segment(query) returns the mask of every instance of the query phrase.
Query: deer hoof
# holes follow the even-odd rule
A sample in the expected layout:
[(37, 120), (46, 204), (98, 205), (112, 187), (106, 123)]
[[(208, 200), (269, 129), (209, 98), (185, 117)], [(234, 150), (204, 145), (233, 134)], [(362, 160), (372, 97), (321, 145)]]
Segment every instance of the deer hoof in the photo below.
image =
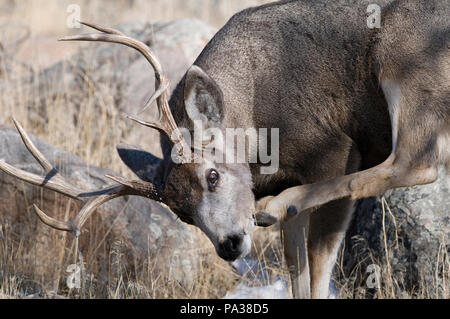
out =
[(274, 216), (273, 216), (268, 213), (264, 211), (259, 211), (261, 212), (256, 213), (254, 217), (256, 226), (264, 227), (268, 227), (278, 222), (278, 218)]

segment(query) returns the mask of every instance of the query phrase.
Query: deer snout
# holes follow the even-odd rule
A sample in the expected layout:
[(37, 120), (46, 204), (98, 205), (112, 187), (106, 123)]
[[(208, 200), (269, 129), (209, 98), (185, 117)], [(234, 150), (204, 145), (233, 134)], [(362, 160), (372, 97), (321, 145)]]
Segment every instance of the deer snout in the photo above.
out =
[(227, 261), (233, 261), (240, 257), (240, 256), (248, 253), (248, 249), (246, 243), (247, 242), (246, 237), (249, 235), (239, 234), (228, 235), (223, 241), (219, 242), (218, 249), (218, 255)]

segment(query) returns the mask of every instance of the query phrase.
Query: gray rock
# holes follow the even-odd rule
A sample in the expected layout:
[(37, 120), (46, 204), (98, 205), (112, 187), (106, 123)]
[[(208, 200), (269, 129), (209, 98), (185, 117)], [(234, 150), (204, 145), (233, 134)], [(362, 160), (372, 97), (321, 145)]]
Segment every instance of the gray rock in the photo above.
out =
[[(386, 280), (389, 261), (391, 276), (394, 280), (394, 284), (396, 295), (403, 295), (407, 294), (412, 297), (416, 294), (423, 296), (443, 296), (443, 279), (448, 280), (448, 259), (450, 247), (449, 237), (450, 231), (450, 177), (446, 175), (444, 169), (440, 169), (439, 174), (440, 178), (433, 184), (391, 190), (384, 194), (386, 201), (385, 205), (384, 232), (383, 228), (383, 204), (382, 197), (374, 197), (361, 200), (357, 203), (356, 211), (345, 241), (345, 271), (348, 275), (362, 272), (361, 276), (365, 276), (365, 271), (370, 264), (379, 265), (382, 275), (381, 281)], [(386, 238), (386, 247), (384, 243)], [(355, 281), (364, 279), (360, 278)]]

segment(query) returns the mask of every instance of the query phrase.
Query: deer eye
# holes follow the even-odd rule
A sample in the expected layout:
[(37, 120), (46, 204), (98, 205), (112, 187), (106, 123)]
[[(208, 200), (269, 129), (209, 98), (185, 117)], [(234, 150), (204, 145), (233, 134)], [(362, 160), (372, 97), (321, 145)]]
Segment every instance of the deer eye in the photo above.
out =
[(206, 179), (207, 179), (208, 187), (210, 191), (213, 191), (217, 184), (219, 179), (219, 173), (214, 169), (210, 169), (207, 174)]

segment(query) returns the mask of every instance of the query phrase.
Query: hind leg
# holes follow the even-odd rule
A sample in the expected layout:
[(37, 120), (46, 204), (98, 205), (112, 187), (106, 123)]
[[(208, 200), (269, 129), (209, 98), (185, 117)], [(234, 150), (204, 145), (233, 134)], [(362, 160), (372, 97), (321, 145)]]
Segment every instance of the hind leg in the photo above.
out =
[(309, 214), (299, 214), (294, 218), (287, 222), (282, 222), (280, 226), (284, 249), (284, 253), (290, 276), (293, 298), (300, 299), (310, 299), (310, 275), (307, 250), (307, 241), (309, 229)]
[(333, 201), (324, 205), (311, 215), (308, 240), (308, 256), (310, 272), (311, 290), (311, 298), (316, 299), (326, 299), (329, 295), (329, 286), (338, 251), (347, 229), (353, 212), (353, 201), (346, 199)]

